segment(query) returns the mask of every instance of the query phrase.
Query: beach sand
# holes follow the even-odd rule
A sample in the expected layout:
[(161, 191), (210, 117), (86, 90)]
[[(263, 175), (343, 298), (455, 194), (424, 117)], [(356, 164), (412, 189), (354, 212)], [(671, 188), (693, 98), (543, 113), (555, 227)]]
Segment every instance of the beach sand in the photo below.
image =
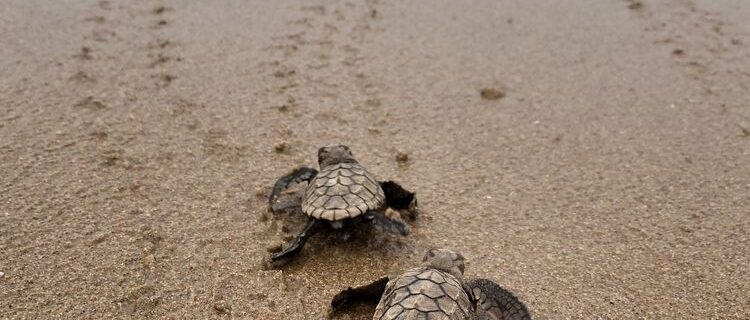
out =
[[(340, 290), (415, 266), (429, 247), (450, 247), (467, 257), (466, 275), (490, 278), (519, 295), (537, 319), (749, 319), (750, 299), (750, 7), (744, 0), (573, 1), (183, 1), (5, 0), (0, 11), (0, 268), (0, 319), (324, 319), (331, 297)], [(344, 242), (324, 234), (313, 238), (296, 261), (279, 271), (261, 267), (268, 249), (301, 229), (305, 217), (267, 214), (265, 198), (276, 178), (298, 165), (316, 165), (316, 148), (333, 142), (348, 144), (360, 162), (381, 179), (392, 179), (417, 192), (422, 213), (407, 237), (392, 236), (364, 226), (353, 241)], [(374, 307), (360, 305), (334, 319), (367, 319)]]

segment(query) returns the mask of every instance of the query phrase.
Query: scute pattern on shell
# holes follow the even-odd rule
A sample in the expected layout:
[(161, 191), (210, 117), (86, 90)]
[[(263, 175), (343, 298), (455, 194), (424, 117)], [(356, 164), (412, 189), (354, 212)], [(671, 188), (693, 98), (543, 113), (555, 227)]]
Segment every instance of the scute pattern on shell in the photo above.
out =
[(421, 267), (411, 269), (388, 282), (386, 289), (376, 309), (373, 320), (392, 320), (415, 319), (446, 320), (465, 320), (471, 318), (471, 302), (460, 281), (451, 275), (435, 269)]
[(370, 173), (357, 163), (340, 163), (323, 168), (307, 187), (302, 204), (303, 211), (314, 218), (333, 221), (356, 217), (370, 210), (376, 210), (382, 208), (385, 204), (385, 196), (378, 182)]

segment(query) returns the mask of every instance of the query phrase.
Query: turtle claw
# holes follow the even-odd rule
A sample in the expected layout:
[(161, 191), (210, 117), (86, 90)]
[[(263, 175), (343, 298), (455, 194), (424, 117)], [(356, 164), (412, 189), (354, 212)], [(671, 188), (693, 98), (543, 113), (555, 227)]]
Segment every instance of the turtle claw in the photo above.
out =
[(277, 262), (275, 261), (281, 260), (286, 257), (288, 257), (292, 254), (289, 252), (284, 252), (278, 251), (280, 252), (276, 252), (271, 255), (271, 261)]
[(271, 255), (264, 257), (261, 264), (263, 270), (270, 270), (279, 269), (287, 265), (293, 261), (296, 255), (285, 254), (281, 252), (281, 249), (275, 251), (271, 251)]
[(399, 210), (399, 213), (401, 213), (401, 216), (405, 217), (410, 220), (413, 221), (419, 216), (420, 211), (417, 204), (417, 200), (416, 193), (413, 193), (413, 196), (407, 208)]
[(278, 268), (282, 267), (286, 265), (292, 261), (298, 251), (291, 250), (287, 249), (272, 253), (270, 257), (270, 263), (273, 267)]
[(287, 265), (292, 262), (293, 258), (292, 260), (290, 257), (283, 257), (285, 258), (281, 258), (274, 260), (275, 259), (270, 259), (266, 260), (266, 266), (267, 270), (278, 269), (279, 269)]

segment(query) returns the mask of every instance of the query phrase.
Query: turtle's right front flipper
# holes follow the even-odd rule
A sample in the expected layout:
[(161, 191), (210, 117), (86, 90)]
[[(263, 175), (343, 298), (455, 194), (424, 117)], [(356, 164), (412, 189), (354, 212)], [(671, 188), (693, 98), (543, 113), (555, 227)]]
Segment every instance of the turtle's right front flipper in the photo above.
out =
[(305, 181), (309, 182), (316, 176), (318, 172), (316, 169), (308, 167), (299, 167), (288, 174), (281, 177), (275, 183), (271, 193), (268, 200), (269, 209), (272, 209), (272, 206), (279, 196), (290, 184)]
[(523, 303), (509, 291), (492, 281), (485, 279), (479, 278), (470, 281), (466, 283), (467, 290), (476, 304), (476, 309), (479, 315), (478, 319), (519, 320), (531, 320), (530, 313)]
[(389, 279), (388, 277), (383, 277), (370, 284), (354, 288), (350, 287), (340, 292), (334, 296), (331, 303), (332, 311), (336, 312), (355, 302), (366, 302), (375, 304), (379, 301), (384, 292)]
[(416, 193), (407, 190), (397, 183), (392, 181), (384, 181), (379, 183), (384, 192), (386, 202), (388, 207), (398, 211), (404, 216), (412, 220), (416, 219), (418, 213)]

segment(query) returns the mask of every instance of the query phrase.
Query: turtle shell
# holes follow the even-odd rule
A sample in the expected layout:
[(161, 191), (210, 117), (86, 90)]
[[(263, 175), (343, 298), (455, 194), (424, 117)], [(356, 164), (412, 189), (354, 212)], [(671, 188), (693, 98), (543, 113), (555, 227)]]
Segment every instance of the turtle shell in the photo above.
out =
[(452, 275), (435, 269), (421, 267), (412, 269), (390, 280), (373, 316), (373, 320), (430, 319), (437, 320), (467, 320), (472, 318), (470, 299), (459, 280)]
[(370, 210), (376, 210), (382, 208), (385, 204), (384, 192), (374, 177), (370, 173), (357, 163), (340, 163), (327, 166), (321, 170), (306, 188), (304, 198), (302, 202), (302, 210), (308, 215), (314, 218), (332, 221), (336, 221), (361, 215)]

